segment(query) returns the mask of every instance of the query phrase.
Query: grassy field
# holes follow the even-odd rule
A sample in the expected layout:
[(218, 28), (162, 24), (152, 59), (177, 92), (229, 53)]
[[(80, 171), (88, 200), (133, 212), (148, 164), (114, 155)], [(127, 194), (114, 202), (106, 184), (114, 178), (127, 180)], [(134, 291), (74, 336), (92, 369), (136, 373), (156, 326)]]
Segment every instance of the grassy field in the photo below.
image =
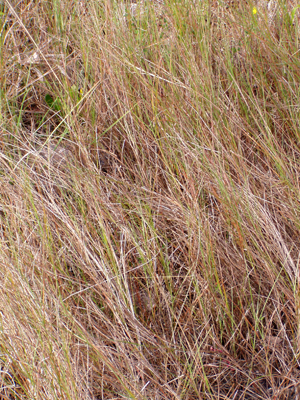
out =
[(130, 399), (142, 400), (245, 399), (300, 400), (300, 290), (299, 286), (300, 240), (300, 105), (299, 10), (294, 2), (268, 2), (167, 0), (132, 3), (109, 0), (20, 0), (5, 0), (0, 7), (0, 301), (0, 400), (67, 399), (71, 400)]

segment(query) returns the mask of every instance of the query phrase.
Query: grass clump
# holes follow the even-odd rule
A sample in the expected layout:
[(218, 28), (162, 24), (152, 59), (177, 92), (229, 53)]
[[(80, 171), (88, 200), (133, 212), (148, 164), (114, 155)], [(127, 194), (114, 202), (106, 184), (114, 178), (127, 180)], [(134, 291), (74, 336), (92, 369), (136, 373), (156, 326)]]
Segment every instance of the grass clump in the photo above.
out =
[(297, 4), (278, 2), (263, 3), (214, 1), (146, 1), (133, 3), (116, 1), (39, 1), (4, 2), (1, 7), (0, 114), (0, 238), (1, 292), (0, 357), (1, 373), (0, 398), (25, 399), (295, 399), (299, 397), (300, 306), (299, 295), (299, 173), (299, 29)]

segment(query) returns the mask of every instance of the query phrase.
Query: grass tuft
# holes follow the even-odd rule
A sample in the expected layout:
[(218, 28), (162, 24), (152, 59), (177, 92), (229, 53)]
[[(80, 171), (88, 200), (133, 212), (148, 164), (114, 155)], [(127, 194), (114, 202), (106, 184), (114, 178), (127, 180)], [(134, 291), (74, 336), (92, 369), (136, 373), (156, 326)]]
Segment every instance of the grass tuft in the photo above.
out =
[(0, 12), (0, 253), (0, 399), (137, 399), (299, 399), (300, 321), (299, 270), (300, 227), (299, 220), (300, 129), (299, 124), (299, 6), (292, 2), (167, 1), (38, 1), (2, 2)]

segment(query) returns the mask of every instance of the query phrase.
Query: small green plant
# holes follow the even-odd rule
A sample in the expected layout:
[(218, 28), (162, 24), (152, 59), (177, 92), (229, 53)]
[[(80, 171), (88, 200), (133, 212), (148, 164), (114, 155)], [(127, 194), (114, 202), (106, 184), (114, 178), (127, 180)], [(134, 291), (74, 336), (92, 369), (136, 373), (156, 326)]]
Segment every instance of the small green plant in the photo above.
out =
[(53, 110), (56, 111), (61, 111), (62, 109), (61, 100), (57, 97), (54, 99), (52, 95), (48, 94), (46, 94), (45, 97), (45, 101), (48, 107)]

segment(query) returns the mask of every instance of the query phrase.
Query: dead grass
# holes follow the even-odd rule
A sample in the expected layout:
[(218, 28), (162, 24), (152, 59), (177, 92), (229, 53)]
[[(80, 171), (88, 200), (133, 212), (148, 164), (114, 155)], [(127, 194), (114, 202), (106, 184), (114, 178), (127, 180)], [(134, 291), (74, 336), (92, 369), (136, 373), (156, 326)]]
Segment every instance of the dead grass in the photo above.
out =
[(269, 10), (260, 4), (241, 2), (145, 2), (134, 6), (114, 1), (34, 1), (6, 2), (1, 11), (0, 114), (1, 119), (0, 144), (0, 283), (0, 333), (0, 399), (299, 399), (300, 304), (299, 299), (299, 174), (299, 37), (298, 12), (293, 3), (279, 2), (270, 19)]

